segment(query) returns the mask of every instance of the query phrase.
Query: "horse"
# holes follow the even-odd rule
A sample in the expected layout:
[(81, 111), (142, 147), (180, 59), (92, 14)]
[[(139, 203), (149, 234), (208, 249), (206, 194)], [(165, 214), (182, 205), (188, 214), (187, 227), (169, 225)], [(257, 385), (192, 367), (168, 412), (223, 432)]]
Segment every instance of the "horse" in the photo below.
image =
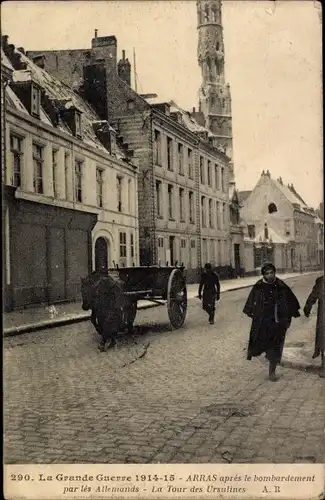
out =
[(106, 342), (110, 346), (114, 345), (118, 332), (127, 328), (128, 333), (132, 333), (136, 310), (136, 304), (127, 298), (125, 294), (123, 285), (109, 276), (102, 277), (96, 273), (92, 273), (90, 277), (81, 280), (81, 289), (83, 301), (82, 306), (83, 310), (87, 310), (91, 309), (92, 313), (91, 318), (92, 323), (102, 338), (99, 346), (100, 350), (105, 350)]

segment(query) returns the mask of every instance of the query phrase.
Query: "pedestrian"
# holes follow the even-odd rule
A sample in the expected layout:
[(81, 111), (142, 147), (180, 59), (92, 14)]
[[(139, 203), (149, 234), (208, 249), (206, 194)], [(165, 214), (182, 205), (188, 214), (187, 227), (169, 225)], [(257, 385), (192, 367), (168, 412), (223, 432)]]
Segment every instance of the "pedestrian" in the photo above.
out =
[(246, 302), (243, 312), (252, 319), (247, 355), (248, 360), (265, 353), (266, 358), (269, 362), (269, 378), (272, 382), (277, 380), (276, 373), (276, 367), (281, 362), (282, 354), (286, 333), (291, 323), (293, 317), (300, 317), (299, 311), (300, 307), (298, 300), (290, 288), (283, 281), (276, 277), (276, 267), (271, 263), (265, 263), (261, 270), (263, 278), (256, 282), (251, 291)]
[(202, 304), (203, 310), (207, 312), (209, 316), (209, 323), (214, 325), (215, 313), (215, 306), (216, 300), (219, 301), (220, 297), (220, 285), (218, 275), (214, 272), (210, 263), (206, 263), (204, 267), (204, 271), (202, 275), (199, 287), (198, 296), (200, 300), (203, 299)]
[(324, 323), (324, 302), (325, 280), (324, 275), (316, 279), (314, 286), (306, 301), (306, 303), (303, 310), (306, 317), (309, 317), (311, 310), (313, 305), (318, 301), (317, 308), (317, 316), (315, 338), (315, 346), (314, 353), (312, 357), (314, 359), (318, 357), (321, 353), (321, 370), (319, 374), (320, 377), (325, 378), (325, 363), (324, 356), (325, 346)]

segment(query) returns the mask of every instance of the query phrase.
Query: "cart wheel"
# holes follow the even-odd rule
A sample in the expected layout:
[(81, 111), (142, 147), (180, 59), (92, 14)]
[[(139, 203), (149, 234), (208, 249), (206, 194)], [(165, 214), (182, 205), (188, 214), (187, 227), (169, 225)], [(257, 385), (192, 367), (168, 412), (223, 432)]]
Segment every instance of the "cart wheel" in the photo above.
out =
[(185, 320), (187, 309), (187, 291), (185, 278), (180, 270), (174, 269), (171, 274), (168, 281), (167, 294), (167, 302), (168, 314), (171, 325), (176, 329), (177, 329), (183, 326)]

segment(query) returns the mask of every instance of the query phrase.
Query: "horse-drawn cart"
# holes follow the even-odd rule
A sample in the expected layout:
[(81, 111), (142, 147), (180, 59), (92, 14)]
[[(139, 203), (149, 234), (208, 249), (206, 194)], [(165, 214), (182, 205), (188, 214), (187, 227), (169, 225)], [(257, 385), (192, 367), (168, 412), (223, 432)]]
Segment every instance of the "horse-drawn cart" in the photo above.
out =
[(128, 318), (128, 323), (133, 324), (136, 316), (137, 304), (137, 300), (144, 300), (156, 303), (161, 303), (166, 300), (169, 319), (173, 328), (177, 329), (183, 326), (186, 317), (187, 307), (187, 292), (186, 281), (183, 267), (171, 267), (150, 266), (146, 267), (122, 267), (108, 270), (109, 275), (115, 274), (123, 284), (124, 293), (132, 304), (129, 314), (133, 316)]

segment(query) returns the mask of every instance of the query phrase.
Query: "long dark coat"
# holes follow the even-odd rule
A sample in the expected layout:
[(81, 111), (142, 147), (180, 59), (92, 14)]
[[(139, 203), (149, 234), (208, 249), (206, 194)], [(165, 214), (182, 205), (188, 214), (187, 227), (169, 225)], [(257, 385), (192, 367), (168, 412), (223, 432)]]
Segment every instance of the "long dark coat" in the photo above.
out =
[(325, 350), (324, 318), (324, 302), (325, 280), (324, 275), (316, 279), (314, 286), (310, 294), (307, 299), (306, 303), (304, 307), (304, 312), (308, 317), (313, 306), (318, 300), (317, 313), (316, 331), (315, 342), (315, 349), (313, 357), (314, 358), (318, 357), (321, 351), (324, 352)]
[(202, 304), (202, 308), (210, 314), (215, 308), (215, 301), (220, 299), (220, 284), (218, 276), (215, 272), (211, 271), (203, 272), (201, 279), (198, 293), (200, 297), (203, 289)]
[(286, 332), (291, 323), (292, 317), (300, 317), (299, 311), (300, 307), (298, 300), (290, 288), (281, 280), (275, 277), (275, 282), (273, 286), (275, 295), (274, 304), (275, 308), (273, 325), (265, 318), (264, 309), (263, 279), (260, 279), (253, 287), (249, 295), (243, 310), (245, 314), (252, 318), (247, 355), (248, 361), (254, 356), (258, 356), (266, 351), (268, 358), (279, 362), (281, 358)]

